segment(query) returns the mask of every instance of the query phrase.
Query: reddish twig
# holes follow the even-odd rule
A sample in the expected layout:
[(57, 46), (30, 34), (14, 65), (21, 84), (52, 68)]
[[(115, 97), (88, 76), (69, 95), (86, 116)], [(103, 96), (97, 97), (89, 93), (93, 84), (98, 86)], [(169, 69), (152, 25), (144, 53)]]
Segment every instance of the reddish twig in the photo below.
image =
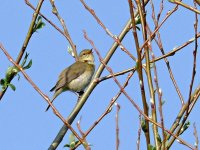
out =
[(193, 123), (193, 126), (194, 130), (193, 134), (195, 138), (195, 150), (198, 150), (199, 140), (197, 130), (195, 123)]
[(64, 20), (62, 18), (59, 14), (54, 2), (54, 0), (50, 0), (50, 2), (52, 6), (52, 12), (55, 16), (56, 14), (56, 16), (60, 22), (64, 30), (65, 37), (66, 37), (73, 51), (74, 56), (77, 61), (78, 59), (78, 54), (77, 56), (76, 46), (73, 42), (70, 35)]
[(86, 139), (85, 133), (82, 131), (80, 124), (82, 119), (82, 116), (77, 123), (77, 127), (82, 136), (84, 143), (84, 145), (83, 145), (86, 150), (91, 150), (91, 149)]
[(116, 117), (115, 115), (116, 125), (116, 150), (119, 150), (120, 139), (119, 138), (119, 117), (120, 105), (117, 103), (115, 103), (115, 104), (117, 108)]
[[(189, 104), (186, 112), (186, 115), (188, 115), (189, 111), (189, 106), (191, 101), (191, 97), (193, 86), (196, 73), (196, 61), (197, 57), (198, 43), (197, 34), (198, 30), (197, 32), (198, 22), (198, 17), (196, 12), (195, 15), (195, 20), (196, 20), (194, 24), (195, 36), (195, 47), (193, 53), (193, 59), (194, 57), (193, 64), (192, 74), (190, 86), (189, 90), (188, 103)], [(195, 7), (196, 9), (196, 4)]]
[[(149, 116), (148, 107), (146, 99), (146, 94), (144, 86), (143, 74), (142, 65), (142, 59), (140, 49), (139, 41), (137, 33), (136, 25), (134, 17), (134, 13), (132, 0), (128, 0), (130, 13), (131, 17), (131, 19), (133, 34), (134, 39), (137, 55), (137, 69), (140, 85), (140, 89), (142, 100), (143, 107), (145, 115), (148, 116)], [(149, 122), (146, 120), (145, 119), (146, 133), (145, 131), (146, 145), (148, 150), (148, 146), (150, 143), (150, 137), (149, 126)]]
[(169, 1), (178, 5), (180, 5), (187, 9), (188, 9), (198, 14), (200, 14), (200, 12), (197, 8), (193, 8), (193, 7), (188, 5), (184, 3), (179, 0), (169, 0)]
[(139, 123), (138, 136), (136, 144), (137, 146), (137, 150), (140, 150), (140, 140), (142, 127), (141, 124), (141, 114), (139, 114)]

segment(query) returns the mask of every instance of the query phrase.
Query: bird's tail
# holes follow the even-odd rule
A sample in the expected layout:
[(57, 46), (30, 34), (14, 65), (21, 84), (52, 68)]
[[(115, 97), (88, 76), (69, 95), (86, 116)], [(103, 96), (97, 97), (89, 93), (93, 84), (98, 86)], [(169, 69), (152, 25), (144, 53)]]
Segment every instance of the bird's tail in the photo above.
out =
[[(61, 88), (57, 90), (56, 90), (53, 96), (53, 100), (52, 98), (51, 103), (53, 103), (53, 102), (57, 96), (63, 92), (63, 89)], [(48, 108), (47, 106), (46, 110), (47, 112), (50, 107), (50, 105), (48, 105)], [(53, 89), (56, 87), (52, 88)]]
[[(50, 106), (49, 104), (45, 111), (49, 111), (47, 110), (51, 107)], [(53, 103), (53, 102), (55, 99), (56, 98), (52, 99), (51, 103)]]

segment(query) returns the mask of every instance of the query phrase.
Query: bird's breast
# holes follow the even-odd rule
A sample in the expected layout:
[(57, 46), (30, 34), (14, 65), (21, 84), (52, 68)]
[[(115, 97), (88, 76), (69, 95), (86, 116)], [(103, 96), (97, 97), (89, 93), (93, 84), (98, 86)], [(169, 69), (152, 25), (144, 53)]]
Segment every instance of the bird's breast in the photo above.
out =
[(69, 90), (77, 92), (84, 91), (85, 88), (87, 87), (91, 80), (93, 75), (94, 71), (88, 70), (90, 71), (86, 71), (77, 78), (71, 81), (68, 86)]

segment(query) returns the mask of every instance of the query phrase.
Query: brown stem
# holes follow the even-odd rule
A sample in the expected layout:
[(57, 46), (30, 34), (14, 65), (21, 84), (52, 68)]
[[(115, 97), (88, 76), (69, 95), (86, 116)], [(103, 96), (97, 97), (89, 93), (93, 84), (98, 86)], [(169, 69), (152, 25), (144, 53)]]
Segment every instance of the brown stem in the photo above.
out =
[[(133, 5), (132, 0), (128, 0), (129, 4), (130, 11), (131, 17), (132, 28), (133, 30), (133, 35), (135, 43), (137, 54), (137, 68), (138, 74), (140, 85), (142, 100), (144, 112), (147, 117), (149, 115), (148, 110), (148, 105), (147, 105), (145, 92), (144, 85), (143, 75), (142, 66), (142, 60), (140, 50), (139, 42), (137, 32), (136, 25), (134, 17)], [(145, 120), (146, 131), (145, 134), (147, 148), (148, 150), (148, 146), (150, 143), (150, 139), (149, 128), (149, 124), (148, 120)]]

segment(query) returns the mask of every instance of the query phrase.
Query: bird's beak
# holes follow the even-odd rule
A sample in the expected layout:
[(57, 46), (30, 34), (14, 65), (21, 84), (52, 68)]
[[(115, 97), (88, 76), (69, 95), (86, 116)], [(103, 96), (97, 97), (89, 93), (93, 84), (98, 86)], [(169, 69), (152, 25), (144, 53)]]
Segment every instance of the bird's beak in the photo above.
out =
[(92, 49), (93, 51), (93, 47), (91, 50), (90, 48), (90, 53), (93, 53)]

